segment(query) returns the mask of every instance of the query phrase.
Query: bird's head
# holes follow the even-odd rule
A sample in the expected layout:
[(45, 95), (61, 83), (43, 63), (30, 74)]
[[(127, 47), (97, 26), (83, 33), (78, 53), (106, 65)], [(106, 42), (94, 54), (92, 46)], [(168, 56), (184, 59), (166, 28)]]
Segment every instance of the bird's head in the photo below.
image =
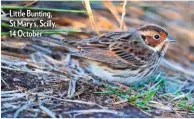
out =
[(150, 46), (154, 51), (159, 52), (163, 52), (163, 51), (165, 52), (169, 43), (171, 42), (175, 42), (176, 40), (168, 35), (167, 31), (163, 28), (162, 27), (157, 25), (149, 24), (150, 25), (145, 25), (140, 27), (138, 30), (142, 38), (148, 46)]

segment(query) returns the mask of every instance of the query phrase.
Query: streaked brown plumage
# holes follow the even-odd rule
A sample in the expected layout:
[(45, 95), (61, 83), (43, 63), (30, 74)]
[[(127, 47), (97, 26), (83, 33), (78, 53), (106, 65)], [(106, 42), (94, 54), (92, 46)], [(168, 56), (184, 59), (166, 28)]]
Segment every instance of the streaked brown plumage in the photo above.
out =
[(126, 84), (132, 84), (136, 82), (140, 81), (146, 78), (152, 74), (156, 70), (160, 63), (161, 58), (163, 57), (167, 49), (168, 43), (174, 41), (168, 34), (166, 30), (161, 27), (157, 25), (144, 25), (136, 31), (132, 33), (128, 32), (115, 32), (103, 34), (103, 35), (90, 38), (79, 41), (66, 41), (67, 45), (67, 48), (69, 48), (69, 54), (72, 56), (67, 58), (67, 62), (66, 66), (70, 69), (76, 70), (76, 74), (81, 75), (87, 75), (88, 72), (94, 75), (99, 77), (104, 80), (115, 81)]

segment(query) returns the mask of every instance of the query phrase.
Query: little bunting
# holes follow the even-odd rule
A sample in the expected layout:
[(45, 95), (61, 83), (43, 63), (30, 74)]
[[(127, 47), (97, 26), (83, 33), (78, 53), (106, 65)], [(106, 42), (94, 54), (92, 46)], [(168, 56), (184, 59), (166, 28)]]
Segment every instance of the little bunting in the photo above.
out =
[[(171, 37), (165, 29), (160, 26), (152, 24), (148, 24), (138, 28), (135, 32), (116, 32), (106, 33), (102, 35), (86, 39), (80, 40), (65, 40), (65, 46), (68, 50), (66, 61), (65, 65), (69, 72), (80, 77), (87, 76), (85, 75), (91, 74), (96, 77), (98, 77), (103, 80), (111, 82), (118, 82), (122, 84), (129, 85), (139, 82), (147, 78), (153, 74), (159, 66), (161, 60), (165, 54), (168, 46), (170, 42), (174, 42), (176, 40)], [(76, 79), (71, 79), (68, 94), (71, 97), (75, 91), (76, 83)]]

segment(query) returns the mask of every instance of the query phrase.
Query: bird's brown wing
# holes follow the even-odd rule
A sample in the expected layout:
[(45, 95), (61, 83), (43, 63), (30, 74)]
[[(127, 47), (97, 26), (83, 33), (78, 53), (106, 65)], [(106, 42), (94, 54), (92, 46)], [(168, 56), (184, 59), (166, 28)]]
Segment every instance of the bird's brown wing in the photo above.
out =
[(145, 65), (149, 59), (152, 55), (155, 55), (155, 52), (146, 45), (143, 40), (138, 34), (134, 33), (133, 34), (128, 32), (113, 32), (115, 33), (111, 33), (105, 34), (99, 37), (95, 37), (91, 39), (86, 39), (76, 43), (73, 45), (76, 45), (79, 50), (80, 51), (73, 54), (74, 55), (101, 62), (107, 63), (114, 67), (122, 68), (126, 67), (137, 68), (137, 67)]

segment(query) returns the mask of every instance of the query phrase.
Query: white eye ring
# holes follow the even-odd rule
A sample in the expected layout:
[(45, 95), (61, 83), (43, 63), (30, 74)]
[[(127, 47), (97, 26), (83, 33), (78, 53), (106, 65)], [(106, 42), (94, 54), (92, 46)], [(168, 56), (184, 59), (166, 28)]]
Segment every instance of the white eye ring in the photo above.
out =
[(160, 39), (160, 35), (156, 34), (152, 37), (156, 40), (159, 40)]

